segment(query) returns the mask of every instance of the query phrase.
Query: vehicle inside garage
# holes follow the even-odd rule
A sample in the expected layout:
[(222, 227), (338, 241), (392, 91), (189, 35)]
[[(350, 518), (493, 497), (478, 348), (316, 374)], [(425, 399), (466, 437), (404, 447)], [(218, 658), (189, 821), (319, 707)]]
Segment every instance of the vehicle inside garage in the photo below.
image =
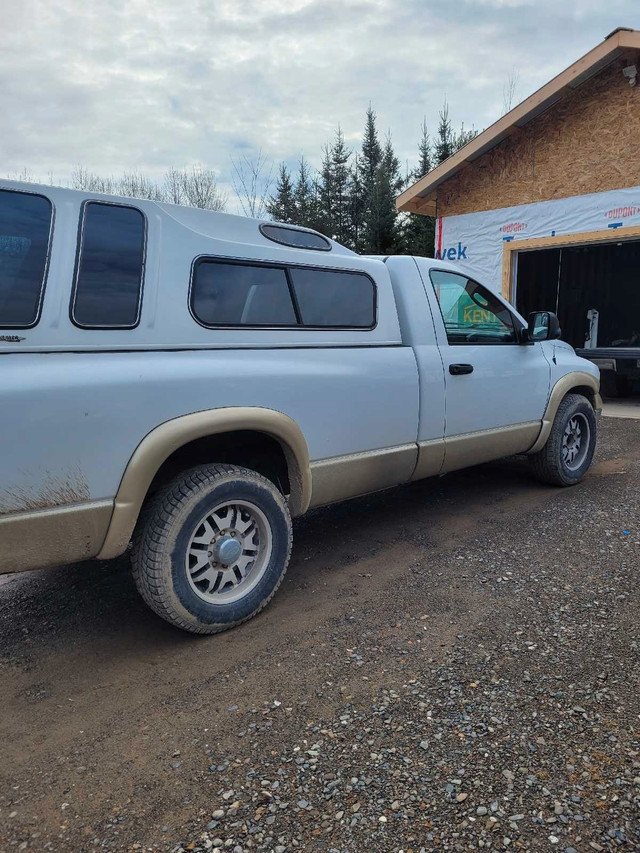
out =
[(554, 248), (517, 252), (515, 296), (517, 309), (525, 315), (542, 307), (557, 313), (562, 329), (562, 337), (583, 355), (600, 363), (606, 392), (616, 396), (624, 396), (635, 391), (634, 380), (640, 369), (640, 240), (613, 240), (602, 243), (562, 246)]

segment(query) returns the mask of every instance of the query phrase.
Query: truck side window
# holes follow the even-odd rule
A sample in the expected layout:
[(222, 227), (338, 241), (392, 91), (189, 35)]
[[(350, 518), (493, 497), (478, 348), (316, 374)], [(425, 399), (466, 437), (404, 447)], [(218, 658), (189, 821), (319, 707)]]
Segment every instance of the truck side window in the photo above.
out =
[(513, 318), (508, 309), (488, 290), (476, 282), (462, 275), (442, 270), (431, 270), (430, 275), (442, 314), (449, 344), (474, 343), (484, 343), (488, 344), (511, 343), (516, 341)]
[(298, 324), (284, 268), (203, 259), (197, 262), (194, 272), (191, 294), (191, 310), (197, 320), (207, 326), (289, 326)]
[(52, 205), (48, 199), (41, 195), (0, 189), (0, 328), (27, 328), (37, 324), (43, 292), (52, 219)]
[(74, 290), (72, 299), (71, 316), (76, 325), (87, 328), (132, 328), (137, 325), (140, 313), (145, 244), (145, 220), (140, 210), (129, 206), (92, 202), (84, 204)]
[(197, 321), (208, 327), (229, 326), (366, 329), (374, 328), (376, 312), (376, 291), (372, 279), (364, 273), (296, 266), (282, 266), (207, 258), (200, 258), (194, 267), (190, 297), (191, 312)]
[(293, 267), (289, 270), (301, 316), (301, 321), (305, 326), (371, 329), (375, 324), (375, 287), (372, 281), (367, 275), (346, 271)]

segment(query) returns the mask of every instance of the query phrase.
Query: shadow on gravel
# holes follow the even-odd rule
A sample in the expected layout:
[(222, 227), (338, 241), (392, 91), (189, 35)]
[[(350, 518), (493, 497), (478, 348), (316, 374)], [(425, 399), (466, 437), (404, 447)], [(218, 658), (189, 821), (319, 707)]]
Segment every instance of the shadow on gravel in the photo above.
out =
[[(481, 522), (494, 523), (499, 516), (502, 501), (534, 497), (550, 490), (532, 481), (525, 459), (515, 458), (428, 480), (314, 511), (295, 522), (293, 556), (286, 580), (269, 608), (285, 620), (292, 598), (321, 571), (332, 573), (402, 542), (429, 548), (439, 540), (441, 545), (471, 524)], [(194, 638), (163, 622), (147, 609), (137, 594), (126, 555), (109, 563), (94, 561), (0, 577), (0, 657), (11, 660), (16, 655), (34, 653), (33, 645), (50, 648), (63, 644), (98, 638), (101, 646), (160, 650), (194, 642)], [(234, 635), (246, 630), (251, 623), (234, 630)]]

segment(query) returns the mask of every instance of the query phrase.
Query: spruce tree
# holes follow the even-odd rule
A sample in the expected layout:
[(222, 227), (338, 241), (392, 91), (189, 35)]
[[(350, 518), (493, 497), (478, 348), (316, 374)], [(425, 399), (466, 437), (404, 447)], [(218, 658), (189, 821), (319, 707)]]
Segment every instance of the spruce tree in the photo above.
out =
[(382, 160), (382, 148), (378, 138), (376, 123), (376, 115), (370, 104), (366, 114), (366, 120), (365, 129), (363, 137), (361, 163), (361, 172), (364, 184), (372, 187), (375, 181), (376, 171)]
[(350, 217), (351, 205), (351, 178), (349, 164), (351, 153), (345, 144), (342, 130), (338, 127), (333, 143), (325, 147), (319, 182), (318, 203), (318, 220), (322, 231), (344, 245), (350, 246), (352, 242), (352, 230)]
[(348, 211), (348, 225), (350, 237), (349, 247), (358, 252), (363, 251), (364, 239), (365, 198), (362, 171), (362, 161), (360, 156), (356, 153), (349, 174), (350, 192)]
[(435, 165), (439, 165), (456, 151), (455, 140), (450, 121), (448, 105), (445, 99), (443, 107), (439, 114), (439, 123), (437, 136), (434, 148), (434, 153)]
[(317, 180), (317, 198), (316, 221), (319, 230), (323, 233), (332, 238), (334, 237), (334, 192), (330, 145), (326, 144), (323, 149), (323, 156), (319, 176)]
[[(433, 256), (434, 249), (435, 221), (434, 217), (410, 213), (407, 217), (405, 232), (406, 250), (409, 254), (428, 257)], [(418, 162), (410, 177), (411, 182), (418, 181), (433, 168), (431, 143), (425, 117), (421, 128), (421, 137), (418, 148)]]
[(379, 141), (376, 124), (376, 115), (370, 104), (367, 110), (360, 163), (360, 167), (362, 202), (362, 225), (360, 243), (358, 250), (364, 253), (373, 253), (378, 252), (380, 226), (379, 181), (378, 171), (382, 161), (382, 148)]
[(425, 115), (421, 127), (421, 136), (418, 148), (419, 155), (417, 165), (413, 172), (412, 176), (413, 180), (418, 180), (432, 170), (432, 155), (431, 142)]
[(267, 212), (272, 219), (280, 222), (289, 223), (296, 223), (297, 215), (294, 193), (294, 188), (290, 173), (284, 162), (280, 167), (276, 184), (273, 194), (266, 204), (266, 208)]
[(349, 164), (352, 152), (347, 148), (341, 129), (338, 125), (334, 142), (331, 147), (331, 165), (333, 188), (333, 212), (335, 239), (343, 245), (349, 245), (352, 239), (350, 216), (351, 201), (350, 196), (351, 192)]
[(315, 228), (317, 221), (317, 213), (316, 194), (313, 180), (310, 174), (309, 168), (303, 156), (302, 156), (299, 163), (299, 169), (294, 193), (295, 211), (295, 223), (302, 226)]
[(381, 254), (401, 254), (404, 248), (402, 231), (400, 225), (399, 215), (394, 200), (401, 190), (404, 183), (400, 171), (400, 163), (393, 149), (390, 132), (386, 139), (382, 155), (382, 159), (376, 173), (377, 234), (375, 244), (372, 251)]
[(466, 131), (462, 122), (459, 133), (454, 136), (454, 144), (455, 152), (461, 148), (476, 137), (479, 132), (473, 129)]
[(383, 254), (407, 251), (412, 254), (429, 256), (433, 254), (434, 218), (414, 214), (398, 214), (394, 200), (408, 181), (417, 181), (477, 135), (476, 130), (466, 131), (463, 124), (457, 134), (453, 132), (446, 99), (439, 114), (438, 130), (434, 142), (430, 138), (425, 119), (422, 124), (416, 167), (403, 180), (390, 136), (382, 144), (378, 135), (375, 112), (370, 104), (367, 110), (361, 151), (353, 156), (345, 143), (344, 136), (339, 125), (333, 141), (325, 146), (320, 171), (315, 178), (304, 156), (300, 160), (298, 173), (294, 182), (285, 164), (281, 165), (276, 186), (268, 207), (270, 215), (275, 219), (316, 229), (360, 253)]

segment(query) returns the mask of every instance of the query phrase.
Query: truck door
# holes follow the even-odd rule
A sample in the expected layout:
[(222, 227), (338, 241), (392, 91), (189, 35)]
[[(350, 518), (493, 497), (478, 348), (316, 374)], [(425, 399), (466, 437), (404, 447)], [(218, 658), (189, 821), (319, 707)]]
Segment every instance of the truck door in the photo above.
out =
[(527, 450), (537, 437), (550, 390), (550, 367), (541, 344), (525, 345), (517, 343), (516, 328), (519, 323), (509, 306), (484, 287), (463, 274), (433, 267), (424, 261), (420, 268), (427, 297), (432, 305), (437, 338), (444, 365), (445, 387), (445, 471)]
[(436, 338), (433, 320), (433, 308), (425, 298), (423, 281), (416, 263), (418, 259), (407, 256), (391, 256), (385, 259), (392, 281), (404, 346), (412, 349), (418, 371), (419, 413), (417, 438), (418, 446), (418, 459), (413, 475), (413, 479), (440, 474), (444, 459), (445, 393), (444, 371), (442, 359)]

